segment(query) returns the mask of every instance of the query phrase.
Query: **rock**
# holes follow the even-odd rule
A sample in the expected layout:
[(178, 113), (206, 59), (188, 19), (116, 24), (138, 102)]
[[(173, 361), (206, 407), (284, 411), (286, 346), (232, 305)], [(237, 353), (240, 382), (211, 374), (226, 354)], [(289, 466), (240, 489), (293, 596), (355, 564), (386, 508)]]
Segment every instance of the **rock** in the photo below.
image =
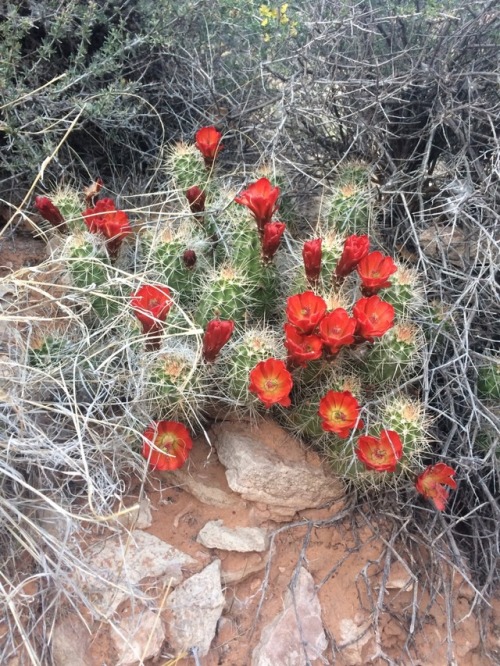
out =
[(260, 642), (254, 650), (252, 657), (252, 666), (303, 666), (317, 659), (322, 659), (322, 655), (328, 645), (321, 618), (321, 607), (315, 591), (314, 580), (307, 570), (302, 567), (299, 573), (294, 593), (288, 590), (285, 597), (284, 610), (262, 632)]
[(223, 550), (234, 551), (242, 553), (251, 552), (262, 552), (268, 549), (268, 538), (266, 530), (258, 527), (243, 527), (231, 528), (224, 526), (223, 520), (214, 520), (206, 523), (197, 536), (197, 541), (207, 548), (215, 548)]
[(242, 582), (254, 574), (260, 572), (265, 568), (267, 561), (267, 557), (263, 557), (256, 553), (250, 553), (244, 554), (233, 552), (229, 552), (221, 557), (221, 577), (223, 585), (233, 585)]
[(113, 629), (112, 637), (118, 656), (117, 666), (132, 666), (158, 656), (166, 637), (162, 621), (159, 615), (144, 607), (133, 605), (134, 613), (121, 617), (117, 624), (110, 624)]
[(76, 615), (66, 617), (56, 625), (52, 634), (52, 639), (50, 644), (52, 655), (52, 659), (54, 666), (97, 666), (90, 653), (90, 647), (91, 635), (89, 630), (78, 616)]
[(386, 585), (386, 590), (402, 590), (406, 592), (412, 591), (414, 586), (414, 579), (408, 567), (399, 561), (395, 561), (391, 566)]
[(361, 618), (345, 618), (340, 621), (339, 626), (340, 634), (342, 643), (338, 645), (346, 666), (363, 666), (370, 662), (365, 653), (364, 647), (375, 637), (371, 628), (371, 619), (369, 618), (362, 622)]
[(109, 617), (122, 601), (134, 593), (134, 588), (143, 578), (165, 579), (171, 587), (179, 584), (183, 579), (183, 568), (195, 566), (197, 561), (151, 534), (137, 530), (95, 544), (86, 553), (86, 562), (90, 572), (83, 570), (78, 574), (81, 579), (79, 583), (92, 598), (95, 606), (105, 617)]
[(148, 497), (144, 496), (134, 506), (127, 509), (122, 514), (117, 516), (117, 520), (124, 528), (142, 530), (151, 527), (153, 520), (150, 505), (150, 501)]
[(196, 648), (198, 656), (205, 656), (208, 652), (216, 631), (217, 624), (223, 610), (225, 601), (221, 587), (221, 566), (219, 560), (215, 560), (199, 573), (192, 576), (179, 586), (168, 596), (165, 607), (168, 625), (168, 643), (177, 651), (187, 651)]
[(317, 456), (312, 462), (307, 460), (306, 454), (299, 441), (268, 419), (253, 429), (248, 423), (224, 423), (213, 427), (214, 443), (220, 460), (226, 469), (226, 477), (230, 488), (241, 495), (246, 500), (267, 505), (283, 517), (283, 513), (293, 516), (296, 512), (305, 509), (318, 507), (344, 496), (344, 484), (331, 473), (327, 473), (323, 470)]
[(222, 508), (232, 507), (236, 509), (246, 507), (240, 496), (231, 491), (227, 483), (224, 467), (220, 464), (215, 453), (207, 459), (207, 448), (206, 441), (200, 438), (196, 440), (187, 463), (181, 469), (170, 472), (162, 472), (161, 476), (173, 485), (180, 487), (204, 504)]

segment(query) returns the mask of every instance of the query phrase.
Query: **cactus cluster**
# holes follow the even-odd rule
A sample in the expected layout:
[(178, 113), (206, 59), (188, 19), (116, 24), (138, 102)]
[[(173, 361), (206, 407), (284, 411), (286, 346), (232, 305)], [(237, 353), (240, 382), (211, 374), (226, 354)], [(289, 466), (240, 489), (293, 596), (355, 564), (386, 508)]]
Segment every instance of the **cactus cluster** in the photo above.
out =
[[(165, 218), (143, 221), (137, 231), (112, 199), (99, 199), (102, 183), (86, 189), (85, 199), (67, 189), (37, 208), (65, 239), (57, 251), (74, 286), (89, 303), (91, 330), (103, 330), (103, 337), (130, 336), (123, 348), (134, 352), (115, 356), (127, 375), (127, 418), (152, 420), (142, 447), (152, 467), (171, 469), (171, 459), (163, 467), (158, 457), (161, 447), (182, 450), (184, 462), (189, 448), (181, 422), (195, 430), (216, 402), (253, 412), (271, 408), (283, 425), (323, 451), (338, 473), (362, 486), (404, 482), (421, 471), (429, 440), (427, 420), (419, 401), (395, 390), (419, 365), (424, 336), (412, 318), (424, 302), (416, 274), (377, 250), (372, 221), (373, 204), (367, 167), (361, 163), (343, 164), (314, 236), (304, 240), (294, 236), (281, 219), (281, 202), (286, 195), (259, 170), (247, 185), (221, 173), (217, 158), (223, 147), (220, 133), (213, 127), (199, 129), (194, 147), (183, 144), (170, 150), (167, 160), (168, 187), (175, 193)], [(496, 385), (484, 372), (477, 389), (491, 394)], [(135, 255), (126, 249), (133, 234), (138, 236)], [(49, 351), (32, 352), (33, 365)], [(134, 285), (127, 295), (122, 284)], [(429, 473), (420, 484), (429, 487)], [(48, 342), (56, 354), (61, 347)]]

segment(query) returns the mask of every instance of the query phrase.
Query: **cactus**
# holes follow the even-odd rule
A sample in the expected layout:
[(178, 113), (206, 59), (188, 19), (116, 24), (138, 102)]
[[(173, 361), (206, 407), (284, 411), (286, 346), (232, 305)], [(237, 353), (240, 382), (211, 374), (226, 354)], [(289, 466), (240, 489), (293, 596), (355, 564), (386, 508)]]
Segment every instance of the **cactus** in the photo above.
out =
[(185, 191), (191, 186), (196, 185), (204, 191), (207, 187), (209, 176), (202, 156), (195, 146), (181, 143), (174, 146), (167, 158), (166, 165), (166, 171), (172, 178), (176, 189), (180, 192), (183, 199)]
[(50, 197), (55, 206), (58, 208), (71, 231), (75, 232), (82, 231), (86, 229), (82, 216), (82, 213), (86, 207), (84, 197), (78, 192), (70, 187), (62, 186), (53, 193)]
[(221, 378), (225, 385), (229, 399), (238, 405), (250, 406), (259, 404), (257, 400), (248, 390), (250, 371), (261, 361), (271, 358), (280, 358), (283, 354), (283, 348), (279, 343), (276, 335), (271, 329), (262, 327), (248, 330), (228, 345), (228, 350), (224, 353), (220, 367)]
[[(193, 306), (195, 295), (209, 268), (209, 244), (196, 234), (191, 234), (184, 228), (174, 230), (170, 224), (155, 234), (143, 234), (143, 250), (147, 258), (147, 263), (158, 275), (154, 280), (166, 285), (176, 292), (179, 303), (187, 307)], [(195, 254), (194, 264), (189, 265), (184, 256), (187, 250), (192, 250)]]
[(386, 401), (381, 411), (380, 418), (384, 428), (394, 430), (399, 434), (403, 444), (403, 457), (400, 463), (405, 470), (416, 472), (422, 467), (422, 458), (430, 447), (429, 431), (430, 419), (426, 416), (423, 405), (420, 401), (412, 399), (403, 395), (398, 395)]
[(148, 413), (156, 419), (198, 421), (206, 399), (205, 377), (194, 349), (182, 339), (172, 339), (167, 341), (160, 352), (150, 359), (144, 370), (136, 395), (136, 400), (145, 402)]
[(83, 290), (87, 290), (92, 287), (99, 291), (99, 295), (89, 294), (88, 298), (93, 310), (99, 319), (106, 319), (116, 315), (118, 311), (118, 304), (113, 298), (113, 294), (107, 285), (108, 281), (108, 271), (110, 267), (109, 261), (104, 244), (95, 234), (84, 233), (70, 237), (68, 251), (68, 268), (73, 282), (76, 287)]
[(484, 398), (492, 400), (496, 400), (500, 399), (500, 360), (491, 358), (488, 363), (482, 366), (478, 370), (478, 374), (477, 385), (478, 393)]
[(380, 382), (391, 382), (402, 377), (408, 369), (413, 368), (420, 358), (421, 340), (420, 330), (413, 324), (405, 323), (396, 325), (381, 338), (377, 339), (367, 351), (362, 361), (363, 368), (367, 378), (371, 383)]
[(346, 235), (367, 233), (369, 228), (370, 208), (370, 194), (367, 167), (359, 162), (352, 162), (344, 165), (339, 169), (337, 182), (332, 193), (326, 200), (326, 226), (330, 229)]
[(209, 320), (217, 318), (234, 321), (237, 325), (242, 324), (251, 312), (251, 308), (254, 304), (253, 297), (255, 285), (251, 283), (246, 273), (232, 264), (228, 263), (219, 268), (213, 270), (207, 277), (207, 283), (202, 288), (195, 318), (199, 325), (204, 326)]
[(421, 290), (419, 289), (416, 271), (405, 267), (399, 266), (397, 272), (390, 277), (391, 287), (384, 289), (381, 293), (382, 298), (393, 305), (397, 314), (402, 317), (406, 317), (421, 306), (423, 301)]

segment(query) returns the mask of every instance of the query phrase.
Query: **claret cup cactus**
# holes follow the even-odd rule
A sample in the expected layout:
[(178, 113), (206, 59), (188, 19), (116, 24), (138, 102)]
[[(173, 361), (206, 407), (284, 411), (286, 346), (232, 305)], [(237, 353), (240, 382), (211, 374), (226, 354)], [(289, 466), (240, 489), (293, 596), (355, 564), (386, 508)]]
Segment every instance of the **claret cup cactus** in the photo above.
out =
[[(214, 406), (236, 407), (253, 414), (271, 412), (286, 427), (322, 451), (338, 473), (362, 487), (417, 483), (417, 490), (443, 509), (445, 494), (433, 495), (431, 471), (423, 470), (423, 454), (429, 447), (428, 421), (419, 402), (398, 389), (418, 367), (425, 337), (414, 318), (424, 301), (415, 272), (397, 264), (377, 242), (368, 167), (358, 162), (341, 166), (334, 186), (329, 188), (317, 228), (304, 238), (291, 233), (281, 207), (285, 193), (273, 179), (271, 169), (258, 171), (256, 179), (244, 182), (223, 172), (221, 153), (224, 147), (222, 134), (213, 126), (199, 129), (192, 145), (183, 144), (169, 150), (166, 165), (169, 211), (150, 220), (119, 209), (113, 199), (101, 195), (102, 181), (87, 189), (84, 197), (67, 190), (53, 199), (37, 198), (36, 207), (60, 238), (59, 260), (65, 261), (73, 286), (83, 294), (95, 315), (89, 326), (105, 340), (116, 335), (116, 315), (123, 315), (129, 326), (120, 330), (121, 340), (128, 332), (133, 338), (133, 353), (119, 356), (129, 379), (126, 417), (136, 432), (144, 432), (141, 451), (153, 469), (175, 469), (187, 460), (193, 433)], [(477, 390), (486, 396), (495, 395), (495, 371), (488, 368), (480, 373)], [(451, 473), (441, 482), (453, 486)], [(137, 235), (136, 256), (130, 253)]]

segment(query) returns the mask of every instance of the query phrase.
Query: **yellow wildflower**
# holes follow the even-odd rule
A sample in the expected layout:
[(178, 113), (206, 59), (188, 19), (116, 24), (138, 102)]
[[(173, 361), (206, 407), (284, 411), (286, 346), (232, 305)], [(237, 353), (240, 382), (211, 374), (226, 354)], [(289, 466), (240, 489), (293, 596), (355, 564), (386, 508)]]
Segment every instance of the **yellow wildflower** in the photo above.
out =
[(263, 37), (264, 42), (269, 42), (270, 40), (270, 35), (269, 33), (265, 33)]

